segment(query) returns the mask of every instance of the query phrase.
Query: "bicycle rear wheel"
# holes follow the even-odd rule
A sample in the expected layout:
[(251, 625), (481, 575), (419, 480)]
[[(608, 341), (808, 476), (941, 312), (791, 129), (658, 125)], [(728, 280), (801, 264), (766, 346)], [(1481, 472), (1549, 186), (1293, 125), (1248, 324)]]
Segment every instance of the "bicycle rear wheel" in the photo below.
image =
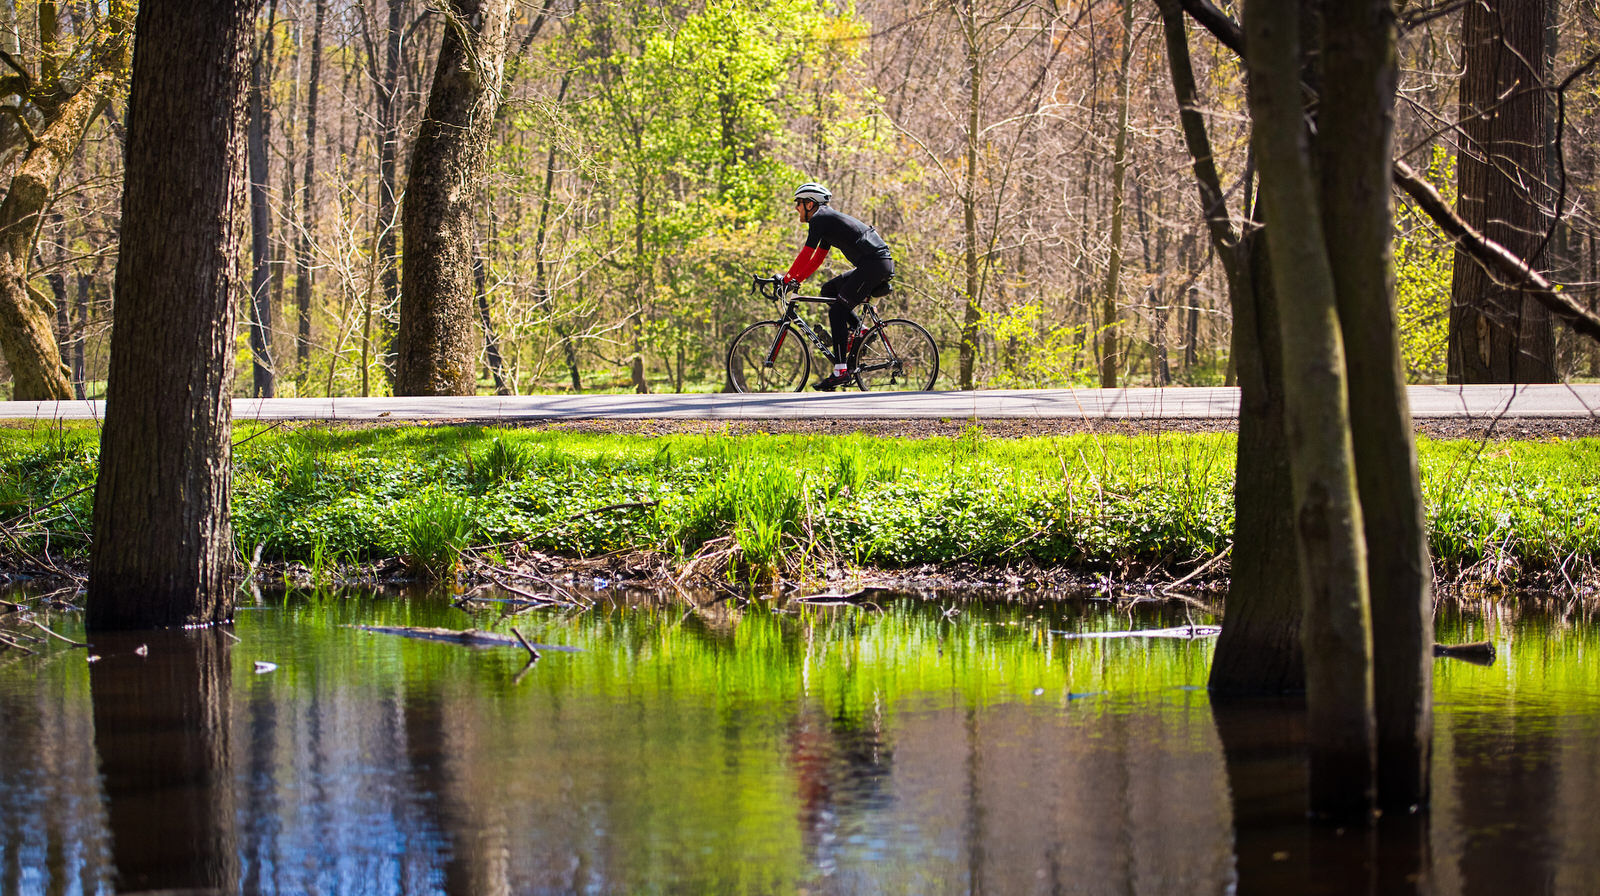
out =
[(727, 367), (730, 384), (735, 391), (745, 393), (799, 391), (805, 388), (809, 377), (811, 361), (806, 341), (798, 331), (780, 321), (762, 321), (749, 326), (734, 339), (727, 356)]
[(937, 347), (931, 335), (919, 324), (906, 319), (889, 319), (870, 332), (857, 353), (858, 381), (861, 389), (919, 391), (932, 390), (938, 375), (939, 360)]

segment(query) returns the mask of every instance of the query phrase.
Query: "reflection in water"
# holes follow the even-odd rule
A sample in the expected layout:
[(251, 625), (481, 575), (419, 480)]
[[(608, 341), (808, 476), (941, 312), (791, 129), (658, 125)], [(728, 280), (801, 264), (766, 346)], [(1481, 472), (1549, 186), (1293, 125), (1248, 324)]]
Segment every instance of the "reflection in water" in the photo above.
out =
[(231, 671), (227, 638), (219, 629), (191, 631), (162, 631), (95, 636), (91, 648), (101, 657), (90, 669), (95, 743), (107, 802), (112, 858), (119, 890), (182, 890), (236, 893), (240, 878), (239, 851), (235, 833), (234, 788), (231, 759)]
[(1430, 818), (1387, 819), (1374, 832), (1341, 832), (1304, 824), (1304, 713), (1296, 704), (1212, 703), (1202, 689), (1211, 652), (1207, 641), (1062, 639), (1051, 632), (1173, 625), (1161, 608), (1118, 612), (1104, 605), (969, 606), (955, 622), (927, 603), (891, 603), (885, 612), (809, 609), (797, 615), (610, 607), (578, 617), (521, 617), (518, 626), (534, 640), (583, 647), (583, 653), (547, 653), (524, 678), (519, 650), (478, 650), (354, 631), (349, 623), (493, 627), (497, 620), (422, 601), (302, 600), (240, 614), (237, 644), (213, 631), (95, 642), (103, 661), (87, 666), (78, 651), (0, 664), (0, 894), (111, 893), (118, 888), (196, 887), (249, 894), (746, 893), (1481, 893), (1519, 889), (1577, 893), (1597, 891), (1600, 780), (1590, 751), (1600, 732), (1600, 671), (1593, 668), (1596, 633), (1521, 618), (1459, 640), (1496, 639), (1503, 659), (1491, 668), (1441, 661), (1437, 683), (1436, 803)]

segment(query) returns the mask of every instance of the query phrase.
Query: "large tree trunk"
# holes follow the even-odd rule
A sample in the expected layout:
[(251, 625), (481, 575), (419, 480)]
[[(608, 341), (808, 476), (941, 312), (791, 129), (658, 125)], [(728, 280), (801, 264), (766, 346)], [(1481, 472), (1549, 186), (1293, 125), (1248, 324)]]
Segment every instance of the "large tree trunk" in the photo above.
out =
[(1321, 204), (1308, 147), (1302, 93), (1301, 11), (1299, 2), (1250, 0), (1245, 13), (1252, 139), (1261, 169), (1261, 200), (1267, 225), (1274, 284), (1279, 295), (1295, 294), (1296, 301), (1280, 303), (1279, 328), (1283, 339), (1285, 404), (1295, 505), (1295, 538), (1301, 563), (1310, 768), (1310, 810), (1334, 818), (1364, 818), (1376, 804), (1375, 741), (1371, 624), (1362, 515), (1356, 484), (1342, 339), (1337, 320), (1337, 292), (1319, 212)]
[(473, 307), (474, 212), (486, 163), (487, 145), (500, 98), (509, 18), (509, 0), (463, 0), (446, 11), (447, 23), (425, 117), (413, 149), (402, 216), (405, 244), (395, 392), (400, 395), (472, 395), (475, 391), (479, 335)]
[[(1537, 268), (1542, 265), (1537, 253), (1549, 224), (1547, 213), (1549, 191), (1545, 185), (1548, 100), (1544, 92), (1546, 0), (1474, 0), (1464, 6), (1461, 28), (1465, 68), (1460, 84), (1461, 149), (1458, 153), (1458, 211), (1468, 225)], [(1499, 286), (1466, 251), (1455, 254), (1446, 372), (1450, 383), (1531, 383), (1556, 381), (1553, 332), (1549, 309), (1518, 290)]]
[(1374, 690), (1378, 738), (1378, 792), (1380, 809), (1399, 812), (1427, 803), (1432, 733), (1432, 575), (1420, 481), (1393, 298), (1391, 188), (1393, 105), (1397, 76), (1393, 12), (1389, 0), (1344, 0), (1326, 5), (1323, 82), (1347, 88), (1325, 91), (1318, 114), (1318, 150), (1324, 232), (1338, 236), (1327, 241), (1345, 347), (1351, 362), (1347, 366), (1352, 435), (1367, 556), (1375, 673)]
[(254, 21), (260, 0), (210, 0), (202, 3), (147, 0), (140, 5), (128, 122), (121, 247), (116, 276), (115, 319), (95, 507), (87, 616), (90, 630), (210, 624), (230, 618), (232, 546), (229, 515), (232, 355), (244, 191), (242, 166)]
[(1300, 692), (1305, 682), (1300, 637), (1299, 563), (1292, 542), (1281, 535), (1293, 526), (1287, 443), (1283, 419), (1282, 362), (1275, 295), (1267, 259), (1264, 230), (1251, 227), (1244, 236), (1230, 221), (1204, 121), (1190, 58), (1183, 13), (1177, 0), (1161, 0), (1159, 5), (1180, 118), (1210, 236), (1224, 270), (1233, 314), (1233, 350), (1241, 396), (1235, 484), (1235, 528), (1231, 559), (1231, 584), (1223, 629), (1214, 656), (1208, 686), (1217, 695)]
[[(107, 41), (93, 53), (93, 67), (76, 90), (61, 103), (39, 110), (45, 123), (34, 125), (33, 141), (17, 165), (0, 210), (0, 346), (13, 377), (14, 400), (67, 400), (74, 395), (52, 327), (52, 311), (48, 298), (28, 286), (28, 271), (41, 215), (47, 207), (63, 167), (127, 73), (129, 38), (121, 24), (127, 12), (121, 3), (113, 3), (107, 22)], [(38, 85), (39, 94), (65, 89), (58, 81)]]

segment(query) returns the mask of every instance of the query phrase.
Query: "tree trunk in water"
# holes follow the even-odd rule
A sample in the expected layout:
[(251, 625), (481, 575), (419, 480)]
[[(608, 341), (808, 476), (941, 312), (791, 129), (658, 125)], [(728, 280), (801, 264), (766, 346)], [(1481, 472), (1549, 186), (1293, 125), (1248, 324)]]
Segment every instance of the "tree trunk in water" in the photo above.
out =
[(307, 84), (306, 143), (301, 202), (301, 222), (296, 254), (295, 302), (298, 315), (296, 347), (297, 373), (302, 386), (299, 391), (304, 394), (303, 384), (309, 381), (307, 368), (310, 358), (312, 279), (312, 236), (315, 225), (315, 183), (318, 98), (320, 84), (322, 37), (326, 11), (326, 0), (316, 0), (310, 50), (310, 67)]
[[(1226, 617), (1214, 656), (1208, 684), (1217, 695), (1299, 692), (1305, 688), (1304, 667), (1300, 641), (1301, 609), (1298, 559), (1292, 542), (1281, 535), (1293, 527), (1290, 474), (1283, 414), (1282, 362), (1276, 302), (1262, 229), (1252, 228), (1244, 236), (1230, 222), (1203, 117), (1189, 53), (1183, 13), (1177, 0), (1161, 0), (1159, 5), (1180, 118), (1211, 240), (1225, 272), (1234, 320), (1232, 356), (1238, 365), (1241, 399), (1234, 494), (1236, 517)], [(1194, 348), (1192, 313), (1188, 352)]]
[(233, 301), (238, 294), (246, 107), (257, 0), (210, 0), (201, 4), (146, 0), (140, 5), (128, 122), (121, 247), (116, 275), (115, 310), (99, 476), (97, 481), (86, 624), (92, 630), (202, 625), (224, 621), (231, 617), (233, 547), (229, 515)]
[(1280, 304), (1279, 327), (1283, 338), (1285, 404), (1295, 505), (1295, 537), (1301, 562), (1304, 611), (1302, 634), (1305, 656), (1310, 768), (1310, 811), (1324, 817), (1366, 819), (1375, 805), (1375, 731), (1371, 625), (1362, 514), (1357, 491), (1346, 384), (1344, 350), (1337, 317), (1337, 293), (1319, 214), (1319, 192), (1313, 179), (1302, 105), (1300, 3), (1277, 0), (1249, 0), (1245, 14), (1252, 138), (1261, 171), (1261, 202), (1270, 233), (1268, 245), (1277, 293), (1296, 295), (1296, 301)]
[(425, 117), (413, 150), (401, 220), (406, 240), (395, 387), (397, 395), (472, 395), (475, 391), (479, 339), (473, 306), (474, 211), (486, 163), (487, 145), (500, 99), (509, 17), (508, 0), (463, 0), (446, 11), (446, 27)]
[(248, 106), (248, 153), (252, 270), (250, 282), (249, 335), (252, 357), (252, 397), (274, 398), (276, 373), (272, 355), (271, 246), (269, 195), (270, 162), (268, 156), (267, 133), (270, 128), (265, 93), (268, 88), (264, 57), (272, 52), (271, 32), (253, 61)]
[[(1547, 97), (1539, 88), (1545, 83), (1545, 0), (1476, 0), (1465, 5), (1462, 18), (1462, 43), (1465, 66), (1460, 85), (1461, 150), (1458, 154), (1458, 213), (1472, 228), (1538, 268), (1542, 260), (1536, 256), (1550, 222), (1544, 210), (1551, 198), (1543, 180), (1546, 169)], [(1556, 381), (1552, 320), (1548, 309), (1520, 291), (1499, 286), (1465, 251), (1455, 253), (1446, 371), (1450, 383), (1532, 383)]]
[(1324, 91), (1318, 114), (1318, 149), (1324, 233), (1338, 235), (1327, 241), (1344, 344), (1350, 361), (1346, 369), (1352, 414), (1351, 430), (1367, 556), (1374, 662), (1374, 692), (1377, 728), (1379, 808), (1396, 813), (1427, 804), (1432, 734), (1432, 575), (1425, 516), (1393, 295), (1391, 187), (1393, 106), (1397, 77), (1393, 12), (1389, 0), (1344, 0), (1326, 5), (1323, 82), (1350, 88)]
[(1128, 159), (1127, 147), (1130, 93), (1130, 73), (1133, 37), (1133, 0), (1122, 0), (1123, 43), (1117, 88), (1118, 116), (1114, 143), (1111, 222), (1110, 227), (1110, 258), (1101, 304), (1101, 357), (1100, 384), (1102, 388), (1117, 388), (1121, 366), (1118, 301), (1123, 261), (1123, 233), (1126, 208), (1125, 187)]

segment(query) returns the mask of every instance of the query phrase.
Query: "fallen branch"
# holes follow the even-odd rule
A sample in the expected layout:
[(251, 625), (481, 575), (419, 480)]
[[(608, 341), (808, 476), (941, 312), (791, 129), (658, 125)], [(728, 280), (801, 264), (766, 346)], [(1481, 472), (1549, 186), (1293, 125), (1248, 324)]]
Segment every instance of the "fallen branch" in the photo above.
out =
[[(363, 631), (426, 640), (442, 641), (477, 647), (518, 646), (520, 638), (473, 629), (463, 630), (400, 626), (378, 626), (356, 625), (351, 627)], [(580, 652), (580, 648), (558, 645), (540, 645), (533, 646), (546, 651)]]
[(88, 644), (74, 641), (59, 634), (33, 619), (28, 619), (27, 622), (45, 633), (49, 636), (74, 647), (87, 647)]
[(515, 626), (509, 628), (522, 646), (526, 649), (530, 656), (530, 663), (536, 661), (542, 657), (540, 653)]
[(1199, 567), (1187, 575), (1161, 588), (1165, 592), (1169, 592), (1202, 575), (1231, 553), (1232, 543), (1216, 554)]

